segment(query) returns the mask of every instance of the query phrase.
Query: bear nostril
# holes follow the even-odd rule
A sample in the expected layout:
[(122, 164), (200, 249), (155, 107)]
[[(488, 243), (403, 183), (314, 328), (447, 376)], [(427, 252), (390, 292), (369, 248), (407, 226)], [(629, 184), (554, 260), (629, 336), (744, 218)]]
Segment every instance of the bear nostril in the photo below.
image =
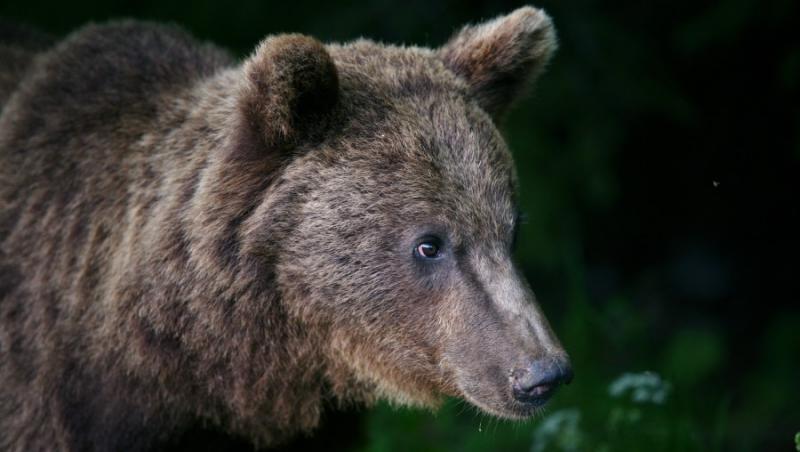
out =
[(565, 359), (541, 359), (533, 362), (526, 368), (516, 368), (511, 373), (511, 380), (514, 397), (520, 402), (539, 404), (544, 402), (560, 384), (568, 384), (573, 379), (573, 373), (570, 365)]

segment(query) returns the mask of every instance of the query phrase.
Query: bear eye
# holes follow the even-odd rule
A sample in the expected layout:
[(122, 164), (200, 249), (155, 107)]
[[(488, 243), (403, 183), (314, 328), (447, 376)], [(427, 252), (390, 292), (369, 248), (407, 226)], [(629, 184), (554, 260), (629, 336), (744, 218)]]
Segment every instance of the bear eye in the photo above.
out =
[(439, 257), (441, 253), (440, 248), (438, 241), (434, 240), (425, 240), (417, 245), (414, 250), (416, 255), (419, 257), (427, 259), (435, 259)]

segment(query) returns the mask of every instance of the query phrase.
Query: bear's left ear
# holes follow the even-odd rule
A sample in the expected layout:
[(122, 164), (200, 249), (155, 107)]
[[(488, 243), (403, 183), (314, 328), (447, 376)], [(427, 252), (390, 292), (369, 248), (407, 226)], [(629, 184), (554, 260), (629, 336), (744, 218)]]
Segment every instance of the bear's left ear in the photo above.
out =
[(334, 62), (322, 43), (310, 37), (297, 34), (287, 34), (267, 38), (258, 47), (252, 56), (247, 59), (244, 65), (244, 78), (238, 101), (239, 111), (244, 121), (240, 126), (248, 129), (244, 132), (257, 142), (255, 147), (273, 152), (290, 148), (303, 140), (313, 139), (324, 128), (337, 101), (339, 89), (337, 72)]
[(481, 24), (465, 27), (454, 35), (437, 53), (447, 67), (465, 80), (470, 93), (485, 110), (496, 119), (502, 116), (510, 105), (522, 92), (528, 83), (537, 77), (542, 71), (557, 47), (555, 32), (550, 18), (543, 11), (530, 7), (522, 7), (509, 14)]

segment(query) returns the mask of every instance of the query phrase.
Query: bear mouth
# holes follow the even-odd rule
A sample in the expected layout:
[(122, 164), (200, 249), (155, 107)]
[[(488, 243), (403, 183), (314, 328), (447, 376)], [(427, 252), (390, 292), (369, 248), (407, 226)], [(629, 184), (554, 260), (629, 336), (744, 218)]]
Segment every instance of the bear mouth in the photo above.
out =
[(485, 412), (498, 418), (512, 420), (525, 420), (534, 417), (542, 412), (545, 406), (555, 392), (558, 385), (552, 385), (543, 388), (527, 397), (516, 397), (512, 394), (503, 392), (493, 397), (480, 397), (460, 387), (461, 397), (468, 402)]

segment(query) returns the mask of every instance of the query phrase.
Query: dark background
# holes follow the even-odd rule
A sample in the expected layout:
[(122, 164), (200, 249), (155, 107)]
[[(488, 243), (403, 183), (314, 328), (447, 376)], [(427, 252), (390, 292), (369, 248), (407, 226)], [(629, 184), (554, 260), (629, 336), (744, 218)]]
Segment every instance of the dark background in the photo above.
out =
[[(792, 450), (800, 424), (800, 301), (797, 289), (800, 219), (798, 181), (800, 166), (800, 3), (795, 0), (651, 1), (538, 1), (554, 19), (560, 38), (560, 51), (529, 99), (522, 102), (502, 127), (516, 158), (522, 186), (521, 205), (528, 218), (521, 231), (518, 258), (572, 359), (577, 377), (536, 421), (521, 423), (498, 422), (455, 400), (433, 413), (381, 406), (353, 415), (328, 414), (325, 449), (383, 450)], [(213, 41), (243, 57), (267, 34), (299, 31), (327, 41), (345, 41), (363, 36), (386, 42), (438, 46), (460, 25), (506, 13), (522, 4), (509, 1), (373, 1), (361, 3), (301, 0), (278, 2), (147, 1), (81, 2), (31, 0), (0, 4), (0, 15), (61, 36), (87, 22), (127, 17), (179, 23), (201, 39)], [(654, 371), (660, 378), (653, 388), (645, 382), (619, 397), (612, 394), (609, 386), (623, 374)], [(655, 390), (669, 391), (663, 403), (635, 395)]]

